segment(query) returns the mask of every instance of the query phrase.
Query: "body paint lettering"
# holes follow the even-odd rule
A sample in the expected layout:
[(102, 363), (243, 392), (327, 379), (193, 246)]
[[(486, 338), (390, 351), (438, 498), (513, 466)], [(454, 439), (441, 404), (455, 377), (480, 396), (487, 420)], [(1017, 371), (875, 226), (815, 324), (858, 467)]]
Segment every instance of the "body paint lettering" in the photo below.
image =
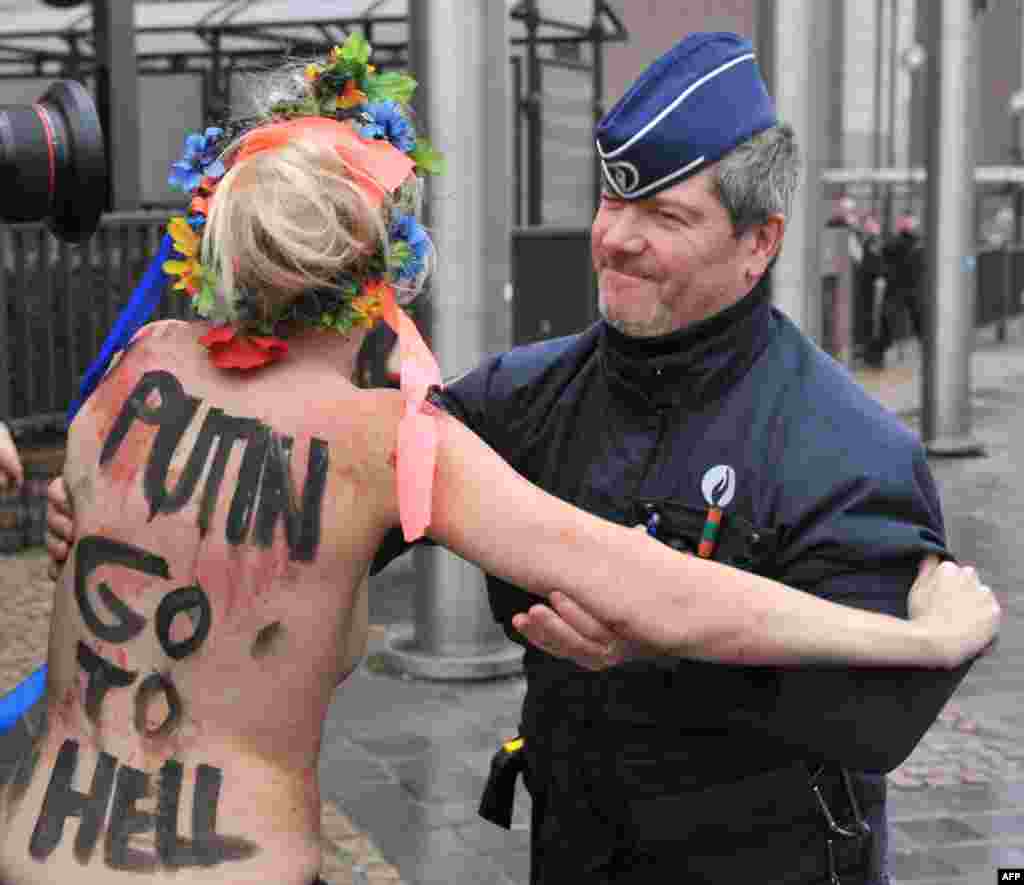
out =
[[(179, 836), (177, 826), (184, 772), (182, 764), (174, 759), (166, 760), (159, 771), (155, 812), (140, 810), (137, 803), (153, 794), (153, 782), (147, 773), (119, 763), (113, 756), (100, 752), (89, 794), (81, 794), (71, 788), (78, 761), (79, 743), (66, 739), (59, 752), (43, 804), (28, 848), (33, 859), (44, 861), (61, 842), (67, 817), (79, 818), (73, 856), (81, 866), (89, 863), (106, 824), (103, 858), (107, 866), (124, 871), (151, 872), (161, 867), (171, 871), (188, 867), (208, 867), (252, 857), (259, 851), (257, 844), (239, 837), (223, 836), (216, 832), (218, 807), (223, 778), (220, 769), (203, 764), (197, 765), (192, 805), (192, 840)], [(146, 853), (132, 846), (132, 836), (154, 832), (155, 853)], [(107, 806), (113, 791), (108, 819)]]
[[(141, 735), (149, 738), (168, 737), (175, 731), (181, 719), (183, 704), (179, 693), (171, 680), (162, 674), (154, 673), (145, 678), (136, 693), (135, 729)], [(159, 694), (163, 695), (167, 708), (167, 713), (163, 721), (153, 729), (148, 726), (147, 712), (151, 703)]]
[(135, 546), (118, 542), (101, 536), (89, 535), (80, 539), (76, 547), (75, 583), (74, 590), (80, 613), (89, 629), (99, 638), (107, 642), (122, 643), (137, 636), (145, 627), (146, 620), (119, 599), (104, 582), (98, 588), (99, 599), (118, 622), (113, 625), (107, 624), (99, 618), (87, 594), (87, 581), (92, 572), (101, 565), (118, 565), (153, 576), (169, 579), (169, 568), (165, 559)]
[[(191, 586), (177, 589), (169, 593), (161, 600), (155, 616), (157, 637), (166, 654), (174, 660), (180, 660), (190, 655), (200, 647), (208, 635), (212, 620), (212, 610), (208, 597), (197, 583)], [(176, 642), (171, 639), (171, 627), (175, 616), (181, 613), (189, 613), (194, 632), (186, 639)]]
[(130, 686), (139, 674), (135, 671), (126, 671), (110, 663), (95, 653), (87, 644), (78, 641), (77, 658), (79, 664), (88, 674), (85, 708), (87, 717), (94, 723), (98, 723), (102, 702), (109, 688), (120, 688)]
[[(246, 443), (226, 526), (226, 540), (235, 546), (246, 542), (254, 515), (251, 542), (269, 548), (277, 521), (283, 519), (291, 560), (312, 561), (318, 548), (323, 500), (329, 460), (328, 443), (314, 437), (310, 442), (307, 472), (300, 503), (293, 499), (290, 478), (291, 437), (273, 433), (267, 425), (257, 419), (226, 415), (220, 408), (209, 409), (183, 471), (172, 491), (165, 487), (173, 454), (199, 409), (201, 400), (186, 394), (178, 380), (167, 371), (146, 372), (124, 404), (103, 446), (100, 458), (101, 467), (113, 457), (135, 420), (158, 427), (144, 471), (143, 490), (153, 519), (157, 514), (179, 512), (193, 497), (215, 442), (217, 448), (207, 472), (197, 519), (201, 537), (208, 532), (230, 453), (236, 442)], [(159, 392), (160, 404), (152, 408), (146, 405), (147, 397)]]
[(329, 461), (327, 443), (315, 438), (311, 440), (306, 475), (300, 508), (294, 505), (290, 475), (290, 463), (293, 440), (289, 437), (279, 437), (281, 445), (271, 445), (264, 463), (259, 504), (254, 531), (254, 540), (259, 546), (270, 547), (273, 539), (273, 532), (278, 519), (283, 518), (291, 560), (312, 561), (319, 543), (322, 503)]
[(157, 857), (138, 850), (129, 845), (131, 836), (151, 831), (155, 825), (155, 814), (135, 809), (135, 802), (148, 796), (149, 778), (145, 773), (122, 764), (117, 770), (117, 783), (110, 814), (105, 843), (105, 859), (108, 866), (114, 869), (137, 872), (150, 872), (156, 868)]
[(78, 759), (78, 743), (65, 739), (58, 754), (37, 822), (30, 840), (29, 853), (36, 860), (45, 860), (54, 850), (62, 838), (65, 821), (70, 817), (80, 818), (80, 822), (75, 840), (74, 853), (79, 863), (86, 864), (91, 857), (102, 827), (114, 777), (116, 759), (105, 752), (99, 754), (89, 793), (83, 794), (73, 790), (71, 786)]

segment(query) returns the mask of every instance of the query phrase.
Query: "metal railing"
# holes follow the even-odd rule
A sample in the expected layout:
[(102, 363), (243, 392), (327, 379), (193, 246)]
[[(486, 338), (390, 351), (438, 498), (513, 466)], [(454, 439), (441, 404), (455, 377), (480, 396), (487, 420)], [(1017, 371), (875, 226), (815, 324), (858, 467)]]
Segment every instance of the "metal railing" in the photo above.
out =
[[(165, 212), (113, 213), (103, 217), (98, 232), (85, 244), (73, 247), (54, 238), (41, 223), (0, 226), (0, 338), (7, 346), (0, 348), (0, 419), (9, 420), (19, 432), (63, 428), (65, 412), (76, 393), (81, 376), (98, 353), (107, 334), (157, 250), (168, 217)], [(154, 318), (187, 316), (187, 299), (175, 293), (163, 299)]]

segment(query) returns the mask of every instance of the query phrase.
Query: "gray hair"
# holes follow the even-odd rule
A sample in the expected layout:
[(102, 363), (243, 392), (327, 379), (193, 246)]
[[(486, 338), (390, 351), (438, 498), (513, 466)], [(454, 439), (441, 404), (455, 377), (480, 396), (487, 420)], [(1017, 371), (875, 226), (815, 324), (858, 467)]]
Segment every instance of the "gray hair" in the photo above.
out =
[(734, 148), (713, 166), (712, 186), (719, 200), (730, 216), (737, 238), (755, 225), (766, 222), (770, 215), (778, 213), (788, 218), (798, 182), (801, 161), (793, 130), (788, 124), (778, 124), (757, 134)]

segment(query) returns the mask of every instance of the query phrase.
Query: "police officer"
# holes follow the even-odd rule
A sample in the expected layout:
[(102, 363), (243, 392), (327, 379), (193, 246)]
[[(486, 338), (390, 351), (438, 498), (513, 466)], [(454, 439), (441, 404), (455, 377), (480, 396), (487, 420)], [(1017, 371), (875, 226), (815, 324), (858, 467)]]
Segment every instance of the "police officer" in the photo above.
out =
[[(580, 334), (521, 347), (486, 361), (433, 399), (463, 420), (527, 478), (568, 501), (621, 524), (641, 525), (672, 547), (760, 573), (836, 602), (903, 616), (918, 562), (946, 547), (939, 500), (920, 442), (771, 305), (764, 279), (781, 245), (799, 170), (794, 133), (778, 121), (748, 41), (730, 33), (691, 34), (650, 66), (597, 126), (597, 147), (604, 173), (604, 194), (592, 228), (593, 262), (599, 279), (600, 321)], [(531, 885), (670, 882), (885, 883), (885, 773), (904, 760), (967, 671), (758, 669), (661, 658), (638, 658), (595, 672), (527, 644), (524, 664), (528, 683), (519, 736), (495, 757), (521, 764), (532, 800)], [(512, 639), (524, 643), (537, 598), (488, 576), (491, 611)], [(483, 811), (504, 824), (510, 809), (494, 802), (502, 775), (516, 768), (497, 763)], [(374, 565), (380, 568), (402, 548), (397, 534)]]

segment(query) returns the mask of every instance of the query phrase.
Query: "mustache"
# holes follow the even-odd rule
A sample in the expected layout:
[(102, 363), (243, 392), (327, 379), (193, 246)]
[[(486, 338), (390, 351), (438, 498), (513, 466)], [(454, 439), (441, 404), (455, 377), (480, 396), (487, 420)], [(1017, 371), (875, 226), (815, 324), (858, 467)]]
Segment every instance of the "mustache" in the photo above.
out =
[(600, 263), (600, 270), (610, 270), (624, 275), (646, 280), (651, 278), (651, 273), (643, 267), (636, 265), (624, 264), (613, 261), (605, 261)]

